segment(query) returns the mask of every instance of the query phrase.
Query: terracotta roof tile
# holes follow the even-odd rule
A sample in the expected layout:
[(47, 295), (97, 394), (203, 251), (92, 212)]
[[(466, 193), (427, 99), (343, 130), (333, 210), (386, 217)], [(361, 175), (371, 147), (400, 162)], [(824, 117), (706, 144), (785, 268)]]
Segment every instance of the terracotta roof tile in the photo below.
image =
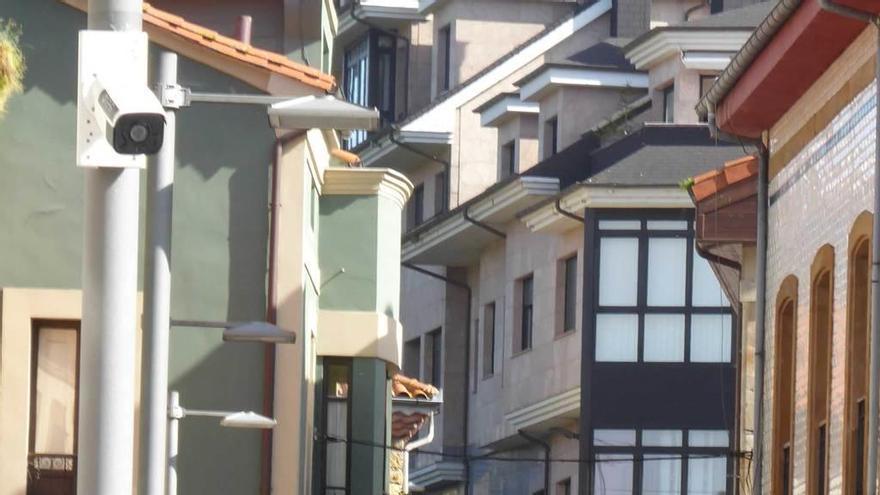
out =
[(416, 413), (408, 414), (400, 412), (392, 412), (392, 422), (391, 437), (395, 440), (402, 440), (406, 442), (413, 438), (419, 431), (430, 419), (428, 415), (423, 413)]
[(423, 383), (417, 380), (398, 373), (392, 377), (392, 392), (394, 397), (422, 398), (426, 399), (430, 399), (439, 394), (439, 390), (432, 385)]
[(730, 186), (751, 178), (757, 175), (758, 162), (756, 157), (752, 156), (746, 156), (738, 159), (726, 162), (724, 166), (718, 169), (707, 172), (694, 177), (691, 191), (696, 201), (700, 201), (721, 191)]
[[(306, 65), (295, 62), (282, 55), (253, 47), (204, 27), (187, 21), (184, 18), (154, 7), (148, 3), (143, 3), (143, 19), (144, 23), (185, 39), (218, 53), (240, 62), (268, 70), (321, 90), (331, 92), (336, 89), (336, 82), (334, 77)], [(82, 10), (86, 8), (86, 0), (60, 0)]]

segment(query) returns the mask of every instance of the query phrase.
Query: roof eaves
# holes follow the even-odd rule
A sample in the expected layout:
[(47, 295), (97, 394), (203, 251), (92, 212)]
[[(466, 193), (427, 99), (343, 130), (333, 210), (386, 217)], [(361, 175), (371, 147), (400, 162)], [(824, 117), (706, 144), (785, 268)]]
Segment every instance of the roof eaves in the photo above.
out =
[(700, 99), (696, 106), (697, 113), (702, 117), (708, 116), (736, 84), (758, 55), (767, 45), (786, 22), (791, 17), (801, 4), (803, 0), (780, 0), (770, 13), (753, 32), (741, 49), (736, 53), (727, 67), (718, 77), (705, 96)]

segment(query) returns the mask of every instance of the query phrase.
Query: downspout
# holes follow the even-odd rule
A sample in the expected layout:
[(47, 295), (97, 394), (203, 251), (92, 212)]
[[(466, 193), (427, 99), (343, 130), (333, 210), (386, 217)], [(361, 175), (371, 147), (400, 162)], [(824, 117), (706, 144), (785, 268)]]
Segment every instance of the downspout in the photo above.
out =
[(875, 25), (878, 34), (875, 67), (875, 100), (877, 104), (875, 111), (876, 116), (875, 129), (874, 203), (873, 210), (872, 254), (871, 296), (870, 372), (869, 377), (868, 443), (866, 481), (867, 495), (877, 494), (878, 444), (880, 432), (878, 421), (880, 414), (880, 15), (833, 3), (831, 0), (819, 0), (819, 4), (822, 9), (835, 14)]
[[(273, 324), (277, 323), (277, 314), (278, 302), (276, 285), (277, 281), (277, 271), (278, 247), (277, 234), (279, 222), (278, 214), (280, 197), (280, 164), (282, 159), (284, 146), (307, 132), (303, 130), (289, 133), (275, 139), (273, 159), (271, 165), (271, 186), (269, 212), (269, 220), (270, 226), (268, 244), (267, 291), (266, 314), (266, 321)], [(274, 399), (275, 349), (274, 344), (264, 344), (263, 389), (263, 413), (274, 418)], [(260, 491), (261, 495), (269, 495), (271, 490), (272, 460), (272, 430), (262, 430)]]
[(506, 239), (506, 234), (503, 232), (491, 226), (473, 218), (469, 214), (469, 206), (463, 209), (463, 219), (468, 222), (494, 235), (503, 239)]
[(708, 115), (710, 134), (717, 139), (756, 146), (758, 152), (757, 211), (756, 272), (755, 376), (754, 423), (752, 463), (754, 467), (752, 485), (757, 494), (762, 492), (763, 470), (763, 411), (766, 325), (766, 276), (767, 254), (768, 216), (769, 152), (762, 139), (748, 139), (722, 132), (717, 128), (714, 107)]
[[(404, 78), (404, 115), (409, 115), (409, 70), (411, 41), (407, 38), (403, 37), (396, 33), (376, 25), (356, 15), (356, 8), (361, 4), (360, 0), (356, 0), (355, 4), (351, 6), (350, 15), (355, 21), (389, 36), (402, 40), (405, 44), (404, 71), (405, 69)], [(393, 119), (396, 123), (398, 120), (396, 114)]]
[(562, 208), (561, 203), (561, 198), (556, 198), (554, 205), (556, 212), (561, 215), (579, 222), (583, 224), (586, 220), (584, 218)]
[(462, 424), (464, 474), (465, 495), (471, 495), (470, 476), (470, 457), (468, 453), (469, 425), (470, 370), (471, 360), (471, 332), (472, 290), (470, 286), (464, 283), (457, 281), (445, 276), (437, 274), (407, 262), (401, 262), (401, 266), (425, 275), (442, 281), (450, 285), (463, 289), (466, 293), (467, 300), (466, 305), (465, 338), (466, 338), (465, 353), (465, 363), (464, 384), (463, 388), (464, 394), (463, 402), (464, 416)]
[(449, 210), (449, 198), (451, 190), (451, 163), (448, 161), (420, 150), (417, 148), (401, 141), (395, 136), (395, 132), (399, 132), (400, 128), (394, 127), (388, 135), (389, 141), (400, 147), (409, 151), (428, 160), (439, 164), (444, 167), (446, 184), (445, 185), (446, 190), (443, 200), (444, 211)]
[(550, 468), (551, 446), (545, 441), (537, 437), (530, 434), (523, 429), (519, 429), (517, 433), (528, 441), (543, 448), (544, 452), (544, 493), (549, 495), (551, 487)]
[(404, 448), (403, 484), (403, 493), (409, 493), (409, 453), (414, 450), (429, 444), (434, 440), (435, 428), (434, 422), (435, 418), (435, 413), (431, 410), (429, 417), (429, 429), (427, 435), (423, 438), (410, 443), (406, 444)]

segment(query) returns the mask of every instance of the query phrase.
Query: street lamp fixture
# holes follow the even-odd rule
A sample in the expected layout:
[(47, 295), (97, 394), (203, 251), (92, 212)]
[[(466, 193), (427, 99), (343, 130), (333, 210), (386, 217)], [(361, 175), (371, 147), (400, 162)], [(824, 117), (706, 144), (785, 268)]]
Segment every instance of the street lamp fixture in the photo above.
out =
[(272, 104), (268, 109), (269, 122), (272, 127), (278, 129), (307, 129), (312, 128), (346, 130), (373, 130), (379, 126), (379, 114), (377, 110), (360, 106), (329, 96), (308, 96), (287, 100)]
[(268, 322), (253, 321), (249, 322), (223, 322), (192, 320), (172, 320), (172, 326), (183, 327), (212, 328), (223, 328), (223, 342), (249, 342), (283, 344), (295, 343), (296, 337), (294, 332), (288, 331)]

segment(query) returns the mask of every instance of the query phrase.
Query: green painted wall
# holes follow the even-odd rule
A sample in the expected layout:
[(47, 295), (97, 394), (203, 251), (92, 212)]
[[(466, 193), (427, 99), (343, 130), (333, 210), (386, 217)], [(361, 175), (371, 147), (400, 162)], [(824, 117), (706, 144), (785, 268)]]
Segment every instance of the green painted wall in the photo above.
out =
[[(28, 65), (25, 93), (11, 98), (7, 113), (0, 120), (0, 286), (79, 288), (81, 267), (83, 179), (74, 162), (76, 47), (77, 31), (85, 27), (85, 14), (53, 0), (0, 0), (0, 18), (14, 18), (23, 28), (22, 42)], [(268, 187), (268, 167), (273, 137), (261, 110), (238, 107), (208, 106), (182, 110), (178, 119), (178, 152), (174, 210), (172, 315), (176, 318), (228, 320), (259, 319), (264, 317)], [(262, 398), (262, 346), (221, 343), (219, 331), (174, 328), (172, 337), (171, 378), (185, 406), (205, 408), (260, 409)], [(258, 490), (260, 433), (220, 428), (215, 421), (193, 418), (181, 423), (180, 493), (254, 494)], [(181, 57), (179, 70), (181, 83), (202, 91), (254, 92), (252, 88), (199, 64)]]
[(352, 404), (351, 427), (351, 437), (354, 442), (351, 446), (351, 458), (352, 462), (350, 470), (352, 495), (371, 495), (385, 493), (387, 486), (386, 479), (388, 471), (386, 450), (383, 445), (390, 445), (387, 425), (389, 420), (390, 400), (390, 388), (385, 363), (379, 359), (365, 358), (353, 358), (352, 363), (352, 379), (351, 396)]
[[(320, 298), (320, 308), (327, 309), (361, 311), (377, 311), (377, 226), (379, 218), (378, 197), (372, 196), (324, 195), (320, 201), (320, 222), (319, 237), (320, 265), (322, 278), (326, 281), (322, 284)], [(339, 273), (343, 267), (345, 272)]]

